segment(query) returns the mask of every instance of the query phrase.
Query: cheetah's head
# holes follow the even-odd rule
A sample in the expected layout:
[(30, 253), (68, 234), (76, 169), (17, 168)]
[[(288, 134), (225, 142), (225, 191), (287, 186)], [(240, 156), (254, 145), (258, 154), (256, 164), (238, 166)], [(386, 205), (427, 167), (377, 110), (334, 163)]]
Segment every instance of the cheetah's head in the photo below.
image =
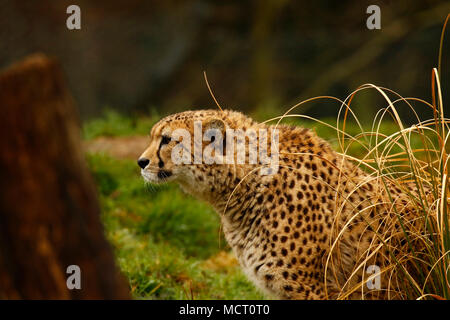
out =
[[(222, 111), (218, 110), (201, 110), (197, 111), (188, 111), (171, 115), (162, 119), (152, 127), (150, 135), (150, 144), (139, 158), (138, 164), (141, 168), (141, 174), (146, 181), (152, 183), (160, 183), (168, 181), (176, 181), (189, 188), (199, 188), (198, 171), (204, 171), (204, 175), (208, 175), (205, 171), (212, 170), (220, 165), (214, 164), (210, 164), (208, 168), (201, 157), (201, 164), (195, 161), (195, 153), (200, 149), (204, 151), (206, 147), (215, 141), (215, 136), (208, 136), (208, 130), (215, 130), (222, 133), (222, 146), (226, 145), (225, 136), (225, 131), (227, 128), (236, 129), (244, 127), (249, 127), (256, 124), (253, 120), (238, 112), (226, 110)], [(200, 136), (200, 140), (201, 148), (195, 147), (194, 144), (198, 142), (197, 136)], [(202, 128), (197, 127), (200, 123)]]

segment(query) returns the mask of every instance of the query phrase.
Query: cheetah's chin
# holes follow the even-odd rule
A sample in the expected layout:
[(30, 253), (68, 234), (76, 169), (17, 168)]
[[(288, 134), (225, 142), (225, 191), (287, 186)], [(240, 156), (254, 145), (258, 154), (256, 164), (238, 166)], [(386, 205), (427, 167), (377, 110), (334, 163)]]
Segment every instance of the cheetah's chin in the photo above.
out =
[(156, 174), (152, 173), (150, 173), (142, 169), (141, 171), (141, 175), (143, 178), (145, 182), (153, 184), (161, 184), (167, 181), (163, 179), (160, 179)]

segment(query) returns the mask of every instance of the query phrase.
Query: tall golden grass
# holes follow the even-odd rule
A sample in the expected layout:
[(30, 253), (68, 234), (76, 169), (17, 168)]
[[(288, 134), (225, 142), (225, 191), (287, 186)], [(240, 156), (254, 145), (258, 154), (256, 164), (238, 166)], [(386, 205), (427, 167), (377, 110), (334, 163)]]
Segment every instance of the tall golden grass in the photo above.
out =
[[(449, 118), (445, 118), (440, 77), (442, 51), (446, 26), (450, 16), (448, 15), (443, 28), (439, 48), (438, 68), (434, 68), (431, 73), (432, 102), (428, 102), (421, 99), (410, 97), (403, 97), (393, 90), (371, 84), (362, 85), (353, 92), (343, 101), (331, 96), (319, 96), (297, 103), (281, 116), (266, 121), (271, 121), (294, 117), (305, 118), (335, 129), (339, 145), (338, 152), (344, 157), (360, 166), (371, 177), (382, 186), (378, 203), (373, 203), (371, 207), (383, 206), (387, 227), (375, 229), (377, 241), (372, 241), (363, 254), (366, 258), (356, 266), (349, 278), (368, 267), (372, 258), (376, 256), (383, 256), (381, 271), (383, 278), (387, 280), (384, 298), (391, 299), (450, 299), (450, 223), (449, 206), (450, 194), (448, 170), (450, 137)], [(354, 97), (366, 90), (374, 90), (386, 100), (386, 107), (378, 111), (373, 120), (371, 130), (365, 130), (350, 106)], [(320, 99), (331, 99), (339, 102), (341, 106), (338, 113), (336, 127), (320, 120), (304, 115), (291, 113), (304, 104)], [(356, 219), (361, 213), (355, 209), (354, 215), (343, 228), (334, 230), (333, 242), (326, 263), (327, 273), (335, 274), (340, 266), (333, 261), (334, 251), (339, 249), (340, 236), (346, 231), (350, 222)], [(368, 290), (365, 284), (377, 275), (373, 275), (355, 283), (350, 281), (343, 283), (337, 299), (350, 299), (356, 290), (362, 291), (362, 299)], [(414, 211), (414, 215), (404, 214), (396, 204), (396, 197), (391, 193), (393, 189), (401, 190), (407, 201), (408, 210)], [(405, 125), (398, 112), (400, 105), (407, 106), (416, 120), (414, 125)], [(394, 133), (384, 134), (380, 129), (383, 121), (394, 121), (397, 129)], [(358, 134), (352, 135), (345, 131), (350, 120), (355, 122), (360, 129)], [(356, 143), (364, 153), (356, 158), (349, 154), (349, 148)], [(417, 107), (429, 109), (429, 119), (423, 120), (418, 116)], [(336, 215), (339, 216), (347, 198), (336, 207)], [(394, 238), (401, 240), (405, 245), (399, 246)]]

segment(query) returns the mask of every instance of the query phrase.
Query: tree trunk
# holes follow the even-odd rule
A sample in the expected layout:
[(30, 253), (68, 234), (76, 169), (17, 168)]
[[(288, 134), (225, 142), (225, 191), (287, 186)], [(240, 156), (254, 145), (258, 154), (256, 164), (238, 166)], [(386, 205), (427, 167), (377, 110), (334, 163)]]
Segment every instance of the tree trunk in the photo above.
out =
[[(111, 248), (105, 239), (95, 187), (85, 164), (81, 148), (78, 120), (73, 101), (66, 87), (62, 72), (58, 64), (42, 55), (34, 55), (4, 71), (0, 76), (0, 273), (0, 299), (109, 299), (128, 298), (128, 287), (116, 268)], [(71, 265), (78, 265), (81, 271), (81, 289), (68, 289), (66, 282), (69, 275), (66, 268)]]

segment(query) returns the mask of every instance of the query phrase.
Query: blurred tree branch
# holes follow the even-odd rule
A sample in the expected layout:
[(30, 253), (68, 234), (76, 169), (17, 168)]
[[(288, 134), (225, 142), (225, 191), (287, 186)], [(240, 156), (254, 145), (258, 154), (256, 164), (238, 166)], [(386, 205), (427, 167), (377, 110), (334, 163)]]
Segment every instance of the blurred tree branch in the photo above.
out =
[[(443, 18), (442, 23), (449, 11), (450, 13), (450, 2), (442, 3), (429, 9), (417, 13), (412, 17), (406, 17), (398, 19), (386, 26), (382, 26), (381, 31), (371, 31), (373, 34), (373, 38), (364, 44), (351, 55), (343, 58), (328, 68), (326, 72), (319, 75), (309, 86), (305, 88), (300, 96), (290, 101), (287, 105), (291, 106), (311, 97), (318, 95), (326, 95), (329, 88), (334, 84), (342, 81), (358, 70), (362, 70), (385, 52), (386, 48), (407, 35), (416, 27), (409, 23), (411, 19), (419, 22), (422, 27), (425, 27), (434, 24), (437, 18)], [(309, 104), (305, 104), (301, 108), (302, 114), (313, 105)], [(437, 55), (436, 57), (436, 65), (437, 63)]]

